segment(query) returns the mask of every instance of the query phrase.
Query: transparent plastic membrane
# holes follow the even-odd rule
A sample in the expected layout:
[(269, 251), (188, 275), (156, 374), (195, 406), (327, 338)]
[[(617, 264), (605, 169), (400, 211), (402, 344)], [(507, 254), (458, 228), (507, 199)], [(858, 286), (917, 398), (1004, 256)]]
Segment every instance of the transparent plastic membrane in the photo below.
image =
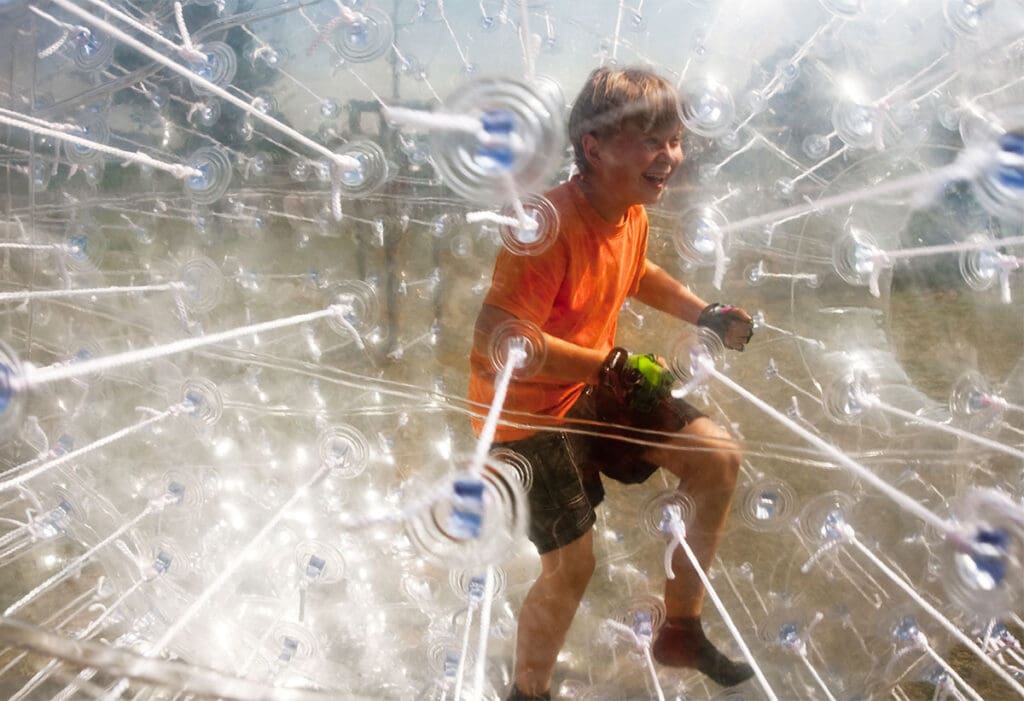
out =
[[(682, 395), (733, 435), (745, 451), (727, 530), (709, 577), (704, 629), (732, 657), (748, 657), (760, 673), (741, 687), (725, 691), (695, 672), (648, 665), (644, 649), (662, 621), (666, 547), (700, 523), (695, 501), (666, 474), (629, 488), (611, 481), (595, 527), (596, 573), (557, 662), (554, 698), (1014, 698), (1024, 695), (1024, 214), (1024, 4), (1010, 0), (775, 0), (441, 2), (437, 0), (0, 1), (0, 694), (7, 698), (504, 699), (512, 676), (517, 614), (540, 565), (527, 532), (526, 491), (545, 474), (520, 454), (476, 440), (469, 417), (497, 419), (497, 408), (465, 401), (473, 328), (498, 250), (537, 256), (556, 240), (560, 216), (543, 192), (574, 173), (565, 127), (571, 100), (596, 65), (650, 65), (678, 87), (686, 160), (651, 215), (649, 256), (707, 300), (739, 305), (754, 314), (756, 334), (742, 355), (724, 349), (719, 338), (631, 302), (619, 317), (618, 344), (666, 358)], [(533, 324), (510, 322), (479, 343), (501, 383), (534, 380), (546, 357), (545, 337)], [(516, 415), (515, 424), (545, 427), (536, 416)]]

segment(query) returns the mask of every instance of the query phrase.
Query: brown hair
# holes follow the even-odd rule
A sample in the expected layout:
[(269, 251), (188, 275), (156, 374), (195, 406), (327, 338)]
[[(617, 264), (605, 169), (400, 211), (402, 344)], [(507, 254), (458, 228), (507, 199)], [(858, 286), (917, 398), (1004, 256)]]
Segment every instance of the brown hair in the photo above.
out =
[(584, 174), (589, 167), (582, 146), (583, 135), (590, 133), (601, 137), (615, 134), (628, 124), (636, 125), (644, 133), (680, 123), (677, 92), (664, 78), (643, 68), (616, 69), (602, 66), (592, 72), (575, 100), (569, 118), (568, 129), (577, 168)]

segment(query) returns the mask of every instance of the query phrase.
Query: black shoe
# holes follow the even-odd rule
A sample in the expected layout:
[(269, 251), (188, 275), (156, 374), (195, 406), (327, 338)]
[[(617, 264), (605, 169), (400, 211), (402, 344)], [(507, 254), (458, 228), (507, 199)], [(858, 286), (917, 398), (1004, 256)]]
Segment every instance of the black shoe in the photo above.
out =
[(523, 692), (516, 686), (514, 684), (505, 701), (550, 701), (551, 697), (550, 691), (539, 694), (531, 695)]
[(660, 629), (652, 646), (652, 655), (656, 661), (665, 666), (697, 669), (721, 686), (727, 687), (739, 684), (753, 676), (753, 669), (745, 662), (734, 662), (720, 652), (704, 635), (699, 617), (667, 619)]

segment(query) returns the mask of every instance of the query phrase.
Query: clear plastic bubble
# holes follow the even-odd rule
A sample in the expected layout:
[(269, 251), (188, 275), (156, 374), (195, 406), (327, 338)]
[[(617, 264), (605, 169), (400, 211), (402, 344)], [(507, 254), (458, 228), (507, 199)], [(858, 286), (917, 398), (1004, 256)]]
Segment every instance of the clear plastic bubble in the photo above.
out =
[(82, 29), (78, 31), (74, 36), (72, 47), (72, 59), (77, 69), (88, 72), (100, 72), (107, 68), (111, 63), (113, 59), (116, 42), (102, 32)]
[(833, 268), (841, 278), (851, 285), (862, 286), (868, 285), (879, 264), (878, 258), (881, 250), (877, 245), (873, 236), (868, 232), (858, 228), (850, 227), (847, 232), (834, 243), (832, 251), (832, 258)]
[(382, 56), (391, 46), (394, 34), (391, 16), (376, 6), (364, 6), (359, 11), (361, 16), (358, 20), (341, 24), (335, 31), (335, 46), (344, 59), (356, 63), (370, 62)]
[(411, 170), (419, 170), (431, 162), (430, 147), (428, 136), (423, 134), (398, 134), (400, 150)]
[(502, 463), (492, 463), (480, 474), (460, 472), (447, 476), (443, 482), (448, 488), (430, 507), (406, 521), (406, 534), (422, 557), (449, 567), (479, 567), (500, 562), (525, 531), (528, 508), (520, 482), (514, 472)]
[(463, 235), (452, 236), (450, 247), (452, 255), (458, 259), (465, 259), (472, 255), (474, 250), (474, 245), (472, 240), (469, 236)]
[[(476, 569), (469, 570), (465, 569), (451, 569), (449, 573), (449, 585), (453, 592), (465, 601), (480, 601), (483, 597), (486, 584), (484, 574)], [(500, 567), (491, 567), (493, 579), (493, 598), (501, 598), (505, 593), (507, 586), (507, 575), (504, 569)]]
[[(500, 228), (502, 242), (509, 251), (517, 255), (538, 255), (549, 248), (557, 238), (559, 229), (559, 219), (558, 212), (548, 199), (541, 195), (531, 195), (525, 197), (521, 202), (522, 208), (525, 213), (526, 224), (515, 225), (503, 224)], [(501, 212), (505, 217), (518, 219), (518, 210), (511, 205), (507, 205)]]
[(544, 74), (536, 74), (530, 78), (530, 82), (538, 96), (542, 98), (548, 106), (550, 112), (556, 119), (566, 111), (567, 105), (565, 94), (560, 83), (554, 77)]
[(546, 345), (540, 328), (528, 321), (517, 319), (509, 319), (497, 325), (491, 332), (488, 344), (488, 356), (496, 373), (500, 373), (504, 368), (510, 353), (514, 350), (523, 352), (526, 356), (513, 371), (513, 378), (527, 378), (535, 374), (543, 364), (546, 356)]
[(677, 490), (666, 490), (652, 496), (641, 506), (641, 523), (645, 532), (649, 535), (659, 539), (670, 540), (673, 536), (670, 524), (674, 516), (673, 511), (677, 512), (685, 527), (692, 525), (696, 507), (691, 496), (684, 492)]
[(758, 629), (758, 638), (771, 650), (782, 655), (783, 659), (791, 655), (798, 655), (806, 651), (806, 639), (808, 628), (806, 620), (807, 615), (797, 607), (793, 605), (783, 605), (772, 611)]
[(747, 487), (738, 504), (738, 510), (745, 525), (752, 530), (760, 532), (776, 532), (789, 525), (797, 509), (797, 500), (794, 492), (788, 484), (775, 478), (760, 478)]
[(250, 181), (257, 181), (266, 178), (269, 174), (273, 165), (272, 158), (266, 152), (257, 152), (245, 160), (245, 164), (243, 170), (243, 179)]
[[(82, 363), (103, 356), (102, 346), (94, 339), (84, 338), (78, 340), (72, 350), (63, 362), (67, 364), (71, 364)], [(89, 385), (103, 379), (106, 373), (101, 370), (79, 376), (79, 380), (84, 384)]]
[[(23, 616), (37, 638), (68, 646), (48, 616), (74, 603), (85, 618), (108, 617), (92, 680), (70, 659), (56, 676), (17, 691), (57, 650), (38, 650), (5, 673), (15, 696), (30, 697), (71, 680), (88, 695), (118, 682), (103, 657), (172, 656), (174, 676), (129, 679), (131, 691), (158, 698), (231, 691), (198, 688), (212, 671), (265, 695), (332, 695), (339, 698), (504, 698), (513, 677), (515, 617), (540, 565), (522, 530), (530, 507), (510, 495), (548, 477), (532, 457), (496, 450), (476, 479), (461, 454), (475, 443), (465, 394), (474, 321), (502, 245), (528, 255), (559, 227), (535, 196), (576, 174), (565, 138), (568, 103), (594, 67), (648, 66), (691, 95), (683, 141), (687, 159), (650, 215), (648, 255), (698, 296), (757, 310), (758, 344), (726, 354), (714, 332), (697, 330), (673, 344), (685, 323), (632, 303), (619, 314), (615, 344), (672, 358), (674, 389), (743, 441), (747, 459), (710, 580), (780, 698), (963, 695), (918, 642), (927, 625), (933, 649), (973, 682), (976, 664), (847, 539), (856, 524), (859, 539), (971, 637), (981, 638), (988, 618), (1020, 615), (1022, 467), (1015, 458), (1024, 426), (1019, 304), (1023, 300), (1020, 109), (1024, 93), (1020, 2), (813, 0), (798, 7), (716, 1), (559, 3), (548, 0), (271, 2), (139, 0), (121, 7), (169, 45), (86, 3), (96, 22), (55, 5), (0, 2), (0, 93), (8, 110), (174, 166), (197, 167), (191, 178), (16, 128), (5, 129), (0, 263), (3, 292), (35, 296), (3, 305), (0, 363), (0, 467), (9, 477), (78, 449), (90, 450), (8, 490), (0, 526), (0, 578), (12, 600), (92, 552)], [(643, 650), (604, 624), (611, 618), (647, 639), (666, 615), (661, 603), (666, 506), (697, 522), (699, 510), (661, 473), (642, 486), (612, 486), (598, 517), (596, 571), (557, 663), (552, 694), (574, 699), (653, 698), (655, 675), (665, 696), (758, 697), (757, 683), (720, 691), (695, 672), (648, 667)], [(322, 318), (156, 360), (137, 360), (150, 348), (314, 313)], [(191, 87), (190, 79), (104, 33), (103, 22), (119, 26), (172, 61), (211, 78), (256, 113)], [(859, 475), (813, 434), (953, 525), (942, 535)], [(544, 366), (544, 334), (519, 325), (494, 340), (495, 371), (507, 369), (509, 346), (523, 346), (529, 366)], [(75, 362), (122, 352), (139, 362), (22, 389), (34, 372), (75, 372)], [(498, 566), (487, 651), (480, 648), (483, 566)], [(383, 105), (412, 109), (436, 128), (402, 128), (382, 115)], [(950, 514), (949, 501), (981, 483), (1001, 494)], [(717, 646), (732, 643), (708, 597), (706, 631)], [(765, 402), (776, 414), (709, 377), (711, 366)], [(995, 628), (985, 650), (996, 664), (1011, 660), (1004, 642)], [(551, 379), (532, 367), (519, 370), (513, 391)], [(156, 417), (160, 420), (108, 444), (97, 441)], [(472, 679), (477, 658), (486, 665), (481, 695)], [(354, 156), (356, 168), (335, 167), (338, 152)], [(149, 649), (180, 623), (163, 652)]]
[(864, 11), (864, 0), (820, 0), (822, 6), (837, 17), (844, 19), (854, 19)]
[(730, 151), (736, 151), (742, 144), (741, 137), (739, 131), (731, 130), (718, 138), (717, 143), (723, 148)]
[[(222, 113), (222, 105), (220, 100), (213, 97), (207, 97), (195, 105), (189, 113), (189, 121), (199, 126), (208, 128), (217, 124), (220, 120)], [(247, 118), (239, 121), (238, 132), (244, 141), (251, 141), (255, 135), (252, 121)]]
[(844, 528), (856, 502), (850, 495), (837, 491), (831, 491), (813, 498), (805, 504), (798, 517), (798, 531), (807, 544), (815, 546), (823, 542), (836, 540), (844, 537)]
[(223, 298), (225, 283), (221, 270), (208, 258), (201, 256), (197, 256), (186, 261), (179, 270), (178, 279), (185, 286), (181, 294), (181, 298), (186, 307), (192, 312), (200, 314), (207, 313), (216, 307)]
[(164, 473), (146, 487), (145, 491), (151, 499), (166, 497), (172, 500), (173, 508), (164, 511), (164, 515), (169, 518), (175, 517), (180, 518), (195, 514), (200, 507), (206, 502), (207, 495), (205, 489), (192, 473), (184, 470), (171, 470)]
[(715, 264), (719, 241), (723, 239), (722, 228), (729, 224), (723, 213), (716, 206), (706, 205), (687, 209), (679, 215), (673, 239), (677, 253), (684, 259), (698, 266), (710, 266)]
[(232, 178), (232, 169), (230, 160), (225, 150), (215, 147), (202, 147), (192, 153), (186, 161), (186, 165), (200, 171), (200, 174), (186, 177), (183, 182), (184, 190), (194, 203), (201, 205), (210, 205), (221, 199), (226, 193)]
[(992, 392), (984, 378), (977, 371), (971, 370), (960, 376), (954, 385), (949, 398), (949, 409), (958, 422), (975, 432), (986, 432), (995, 428), (1002, 420), (1005, 410), (1005, 403)]
[(718, 176), (720, 172), (720, 169), (717, 164), (711, 163), (702, 163), (698, 169), (698, 178), (701, 183), (708, 183), (714, 181)]
[(152, 568), (153, 572), (162, 576), (179, 577), (188, 572), (188, 563), (180, 553), (178, 547), (167, 541), (162, 541), (151, 549), (152, 559)]
[(943, 14), (949, 26), (956, 34), (969, 36), (977, 34), (988, 6), (991, 3), (981, 2), (974, 0), (944, 0), (943, 7)]
[(790, 178), (780, 178), (773, 183), (773, 188), (780, 198), (787, 199), (792, 197), (795, 192), (796, 182)]
[(188, 414), (202, 425), (209, 426), (216, 424), (223, 414), (223, 401), (222, 396), (215, 383), (205, 378), (194, 377), (186, 380), (183, 384), (181, 390), (181, 399), (189, 404)]
[(695, 326), (686, 328), (673, 345), (669, 366), (675, 376), (685, 383), (702, 374), (703, 362), (710, 361), (716, 368), (721, 369), (725, 355), (724, 341), (712, 330), (703, 326)]
[(34, 189), (37, 191), (45, 191), (49, 185), (51, 177), (51, 165), (44, 160), (39, 158), (34, 158), (30, 160), (28, 168), (29, 176)]
[(293, 158), (289, 165), (289, 174), (292, 179), (297, 182), (306, 182), (310, 177), (314, 168), (308, 159), (298, 156)]
[(333, 98), (325, 98), (320, 102), (319, 109), (320, 115), (325, 119), (336, 119), (340, 114), (342, 109), (339, 101)]
[(88, 220), (71, 225), (64, 242), (65, 260), (71, 269), (82, 272), (94, 271), (103, 258), (107, 248), (107, 239), (98, 229), (94, 223)]
[(827, 415), (835, 422), (841, 424), (856, 424), (870, 407), (869, 400), (873, 392), (873, 384), (868, 373), (863, 370), (853, 369), (835, 378), (826, 385), (823, 395), (822, 404)]
[(683, 87), (680, 105), (680, 118), (687, 129), (699, 135), (711, 138), (721, 137), (732, 129), (735, 116), (735, 104), (730, 90), (725, 86), (710, 79), (703, 79)]
[(321, 464), (331, 467), (331, 474), (344, 479), (354, 478), (362, 474), (366, 469), (370, 453), (369, 445), (363, 433), (348, 425), (329, 426), (322, 430), (318, 438), (318, 447)]
[(860, 149), (873, 147), (878, 144), (879, 135), (877, 131), (880, 127), (879, 111), (876, 107), (847, 100), (841, 100), (836, 103), (832, 112), (832, 123), (838, 137), (850, 147)]
[[(72, 134), (99, 144), (106, 145), (110, 137), (110, 131), (105, 119), (101, 115), (87, 113), (77, 120), (78, 130)], [(64, 141), (64, 153), (69, 162), (83, 166), (101, 161), (105, 157), (102, 152), (90, 146), (69, 141)]]
[(746, 92), (746, 103), (752, 113), (756, 114), (764, 110), (767, 103), (767, 99), (763, 90), (755, 89)]
[(980, 203), (994, 216), (1006, 218), (1012, 221), (1024, 221), (1024, 129), (1016, 128), (1016, 130), (1005, 132), (996, 138), (996, 148), (990, 163), (973, 181), (974, 191)]
[(631, 598), (626, 604), (624, 610), (615, 618), (618, 622), (628, 627), (642, 639), (650, 639), (659, 629), (665, 621), (666, 617), (665, 605), (660, 597), (649, 595), (642, 595)]
[(380, 309), (378, 297), (373, 287), (363, 281), (349, 280), (327, 286), (326, 293), (330, 304), (337, 305), (345, 309), (344, 317), (347, 324), (332, 316), (327, 318), (331, 327), (336, 333), (347, 337), (351, 336), (350, 328), (354, 328), (361, 336), (368, 334), (376, 327), (379, 319)]
[(533, 467), (529, 461), (523, 456), (517, 452), (509, 448), (499, 448), (491, 451), (490, 456), (490, 460), (500, 462), (504, 464), (513, 471), (521, 484), (524, 491), (528, 493), (533, 483)]
[(258, 93), (250, 101), (250, 105), (258, 112), (265, 115), (270, 115), (279, 111), (279, 106), (276, 97), (270, 93)]
[(376, 191), (382, 187), (389, 177), (389, 171), (388, 162), (382, 149), (377, 143), (369, 140), (359, 140), (348, 143), (338, 154), (358, 160), (358, 166), (351, 168), (335, 166), (340, 172), (338, 183), (343, 196), (349, 198), (359, 198), (364, 197)]
[(0, 440), (5, 440), (20, 431), (25, 404), (25, 391), (16, 386), (22, 374), (21, 364), (17, 357), (6, 343), (0, 340)]
[(296, 546), (294, 552), (294, 563), (299, 576), (306, 582), (320, 585), (337, 583), (345, 577), (347, 564), (343, 555), (334, 545), (318, 540), (306, 540)]
[(457, 194), (470, 200), (505, 204), (513, 193), (527, 193), (540, 190), (558, 166), (564, 142), (564, 129), (558, 121), (562, 114), (552, 114), (550, 99), (528, 84), (510, 80), (483, 79), (469, 83), (456, 91), (445, 103), (445, 112), (481, 119), (481, 127), (477, 135), (455, 130), (436, 130), (431, 132), (431, 151), (440, 176)]
[(744, 270), (743, 277), (746, 282), (752, 286), (757, 286), (763, 283), (765, 279), (765, 274), (764, 261), (762, 260), (748, 266)]
[(959, 268), (964, 281), (973, 289), (981, 291), (988, 289), (998, 283), (1002, 269), (1002, 256), (995, 248), (996, 242), (981, 234), (974, 234), (966, 240), (974, 245), (988, 243), (987, 247), (972, 250), (962, 251), (959, 256)]
[(947, 539), (942, 546), (942, 581), (949, 596), (966, 612), (984, 620), (998, 619), (1019, 608), (1024, 592), (1024, 531), (1016, 513), (1018, 507), (1004, 494), (995, 491), (975, 490), (957, 502), (953, 509), (962, 525), (959, 540)]
[(802, 143), (802, 150), (807, 157), (815, 160), (819, 160), (827, 156), (830, 148), (830, 140), (826, 135), (818, 134), (813, 134), (806, 137)]
[[(191, 70), (198, 76), (220, 87), (231, 84), (235, 77), (238, 68), (236, 51), (226, 43), (219, 41), (211, 41), (203, 44), (202, 51), (206, 57), (202, 60), (194, 61), (191, 65)], [(192, 90), (198, 96), (204, 96), (213, 94), (208, 89), (197, 83), (192, 83)]]
[(289, 621), (277, 622), (264, 646), (269, 658), (276, 660), (277, 664), (300, 665), (307, 661), (320, 656), (321, 652), (315, 637), (309, 629), (298, 623)]
[(282, 57), (280, 52), (274, 47), (262, 42), (253, 41), (247, 44), (243, 51), (243, 55), (251, 68), (258, 70), (275, 67), (279, 65)]

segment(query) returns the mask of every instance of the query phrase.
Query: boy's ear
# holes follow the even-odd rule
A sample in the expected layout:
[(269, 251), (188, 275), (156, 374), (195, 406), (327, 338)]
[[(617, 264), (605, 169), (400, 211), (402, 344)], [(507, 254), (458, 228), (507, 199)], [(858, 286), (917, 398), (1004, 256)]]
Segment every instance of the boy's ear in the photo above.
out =
[(601, 161), (600, 146), (600, 140), (592, 133), (587, 133), (582, 136), (581, 143), (584, 155), (589, 165), (595, 167), (599, 165)]

